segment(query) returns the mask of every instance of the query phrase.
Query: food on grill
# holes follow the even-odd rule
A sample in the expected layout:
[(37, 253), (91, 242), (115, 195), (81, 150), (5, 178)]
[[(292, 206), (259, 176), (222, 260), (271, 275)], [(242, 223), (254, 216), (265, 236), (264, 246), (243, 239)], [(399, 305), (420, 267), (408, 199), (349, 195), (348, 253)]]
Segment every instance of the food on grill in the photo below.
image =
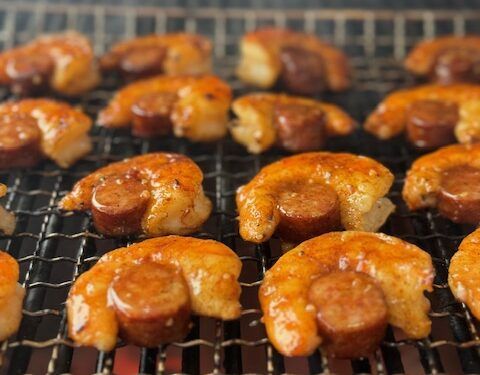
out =
[(405, 61), (405, 67), (413, 74), (420, 77), (443, 84), (448, 84), (462, 82), (480, 83), (480, 37), (471, 35), (467, 36), (450, 36), (439, 37), (421, 42), (410, 52)]
[(436, 206), (441, 214), (455, 222), (476, 224), (480, 224), (480, 143), (470, 145), (452, 145), (421, 157), (414, 162), (408, 171), (402, 195), (410, 210), (414, 210)]
[(328, 354), (340, 358), (352, 358), (365, 357), (375, 351), (384, 336), (388, 321), (388, 311), (385, 296), (381, 288), (373, 278), (363, 273), (351, 271), (334, 271), (318, 277), (309, 287), (308, 300), (315, 308), (319, 336), (325, 339), (324, 346)]
[(407, 138), (412, 144), (419, 148), (437, 148), (449, 144), (456, 143), (454, 130), (459, 118), (458, 105), (454, 103), (435, 100), (417, 100), (412, 103), (407, 110)]
[(367, 119), (365, 125), (366, 130), (381, 139), (388, 139), (401, 133), (407, 128), (409, 140), (416, 146), (420, 148), (428, 148), (441, 146), (452, 142), (456, 139), (461, 143), (470, 143), (480, 140), (480, 85), (464, 84), (443, 85), (431, 84), (408, 89), (399, 90), (387, 96)]
[(173, 33), (169, 34), (154, 34), (143, 36), (120, 42), (114, 45), (111, 50), (101, 57), (100, 64), (103, 70), (118, 72), (127, 79), (137, 79), (162, 74), (172, 75), (185, 74), (204, 74), (212, 72), (211, 59), (212, 45), (208, 39), (200, 35), (184, 33)]
[(339, 230), (341, 227), (341, 220), (340, 201), (337, 193), (333, 188), (326, 184), (318, 183), (300, 183), (296, 185), (293, 184), (283, 191), (281, 188), (277, 198), (277, 203), (280, 216), (278, 225), (276, 229), (278, 236), (288, 243), (299, 243), (305, 240), (330, 231)]
[(24, 45), (0, 53), (0, 84), (9, 85), (12, 92), (22, 95), (38, 94), (50, 89), (61, 94), (69, 96), (77, 96), (86, 92), (95, 87), (100, 81), (99, 69), (91, 44), (85, 36), (73, 31), (58, 34), (43, 35)]
[(237, 69), (237, 74), (241, 80), (249, 84), (266, 89), (271, 87), (278, 83), (289, 92), (301, 95), (313, 95), (324, 90), (339, 91), (347, 89), (350, 85), (350, 69), (346, 55), (341, 51), (313, 35), (297, 32), (287, 29), (267, 27), (250, 32), (243, 36), (240, 47), (241, 53), (240, 63)]
[(480, 318), (480, 291), (478, 287), (479, 273), (479, 257), (480, 229), (478, 229), (463, 239), (457, 251), (451, 259), (448, 274), (448, 284), (454, 296), (460, 301), (466, 304), (472, 312), (474, 316), (478, 319)]
[[(340, 221), (343, 228), (350, 230), (376, 231), (386, 220), (390, 213), (394, 210), (394, 206), (386, 196), (393, 182), (393, 174), (381, 164), (367, 157), (344, 153), (314, 152), (284, 158), (265, 167), (247, 184), (238, 189), (236, 199), (239, 215), (240, 236), (245, 240), (257, 243), (267, 241), (278, 228), (284, 240), (298, 242), (338, 228), (337, 200), (340, 207)], [(295, 204), (302, 208), (294, 209)]]
[[(380, 287), (386, 301), (388, 321), (391, 325), (401, 328), (408, 338), (425, 338), (430, 332), (431, 324), (428, 314), (430, 304), (423, 291), (432, 291), (434, 272), (430, 255), (415, 246), (397, 238), (378, 233), (347, 231), (328, 233), (305, 242), (283, 255), (266, 274), (259, 291), (259, 295), (263, 318), (270, 341), (281, 354), (288, 356), (306, 356), (312, 354), (319, 345), (325, 345), (332, 355), (348, 356), (372, 348), (384, 331), (382, 295), (375, 287)], [(356, 275), (337, 274), (337, 272), (353, 271), (365, 273), (372, 278), (360, 280)], [(370, 284), (373, 280), (376, 285), (362, 296), (361, 286)], [(358, 318), (359, 331), (346, 325)], [(346, 298), (348, 279), (352, 279), (350, 290), (350, 299)], [(361, 326), (367, 331), (369, 337), (360, 336)], [(324, 324), (330, 322), (332, 331), (326, 332)], [(328, 305), (324, 302), (328, 294), (331, 298)], [(349, 316), (342, 322), (343, 315)], [(356, 307), (354, 301), (361, 301)], [(352, 342), (344, 343), (350, 337)]]
[(91, 119), (81, 111), (64, 102), (47, 99), (25, 99), (17, 101), (10, 101), (0, 104), (0, 169), (16, 167), (32, 167), (45, 158), (51, 159), (61, 167), (67, 168), (91, 151), (91, 140), (88, 133), (92, 124)]
[(96, 265), (77, 279), (71, 290), (67, 301), (68, 323), (70, 337), (79, 345), (93, 346), (100, 350), (112, 350), (115, 346), (118, 332), (127, 342), (154, 347), (162, 343), (181, 339), (187, 331), (190, 310), (194, 314), (227, 320), (236, 319), (240, 316), (241, 308), (239, 301), (241, 289), (237, 279), (240, 273), (242, 265), (236, 254), (226, 246), (216, 241), (174, 236), (145, 240), (126, 248), (121, 248), (105, 254)]
[[(2, 232), (7, 235), (12, 235), (15, 229), (15, 218), (14, 214), (8, 211), (2, 206), (0, 206), (0, 232)], [(3, 184), (0, 183), (0, 198), (4, 196), (7, 192), (7, 187)]]
[(154, 347), (161, 343), (183, 340), (189, 330), (190, 322), (191, 304), (188, 285), (179, 267), (146, 260), (141, 263), (120, 270), (112, 281), (108, 290), (108, 299), (113, 307), (120, 327), (121, 335), (125, 341), (139, 346)]
[(230, 87), (222, 80), (214, 76), (208, 75), (204, 76), (159, 76), (131, 83), (119, 91), (109, 103), (107, 107), (100, 112), (98, 123), (108, 128), (126, 127), (133, 124), (132, 131), (134, 135), (142, 137), (152, 137), (172, 132), (178, 137), (185, 137), (193, 141), (212, 141), (223, 137), (227, 131), (228, 113), (232, 96)]
[(18, 283), (19, 273), (19, 267), (17, 261), (8, 254), (6, 252), (0, 251), (0, 342), (5, 340), (17, 330), (21, 322), (23, 300), (25, 293), (24, 288)]
[(355, 122), (352, 118), (336, 105), (324, 103), (316, 100), (280, 94), (254, 93), (239, 98), (233, 102), (232, 108), (237, 118), (231, 124), (231, 132), (236, 141), (246, 146), (249, 152), (260, 153), (276, 145), (291, 152), (298, 152), (321, 149), (329, 136), (350, 134), (355, 129)]
[(210, 200), (205, 196), (202, 186), (203, 175), (199, 167), (189, 158), (180, 154), (158, 153), (151, 153), (113, 163), (96, 171), (77, 182), (70, 193), (63, 198), (59, 205), (61, 209), (68, 210), (91, 211), (94, 225), (98, 232), (111, 236), (123, 236), (142, 233), (148, 236), (158, 236), (170, 234), (188, 234), (196, 231), (209, 217), (212, 206)]

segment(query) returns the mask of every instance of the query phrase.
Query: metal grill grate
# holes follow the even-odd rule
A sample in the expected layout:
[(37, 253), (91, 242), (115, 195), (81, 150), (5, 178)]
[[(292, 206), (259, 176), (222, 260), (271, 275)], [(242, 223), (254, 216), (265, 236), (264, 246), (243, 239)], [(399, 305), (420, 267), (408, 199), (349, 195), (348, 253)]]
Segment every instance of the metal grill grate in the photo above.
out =
[[(261, 322), (256, 293), (264, 273), (280, 255), (277, 241), (255, 246), (242, 242), (237, 233), (234, 202), (235, 188), (247, 181), (264, 165), (284, 155), (275, 151), (259, 156), (249, 155), (230, 139), (210, 145), (199, 145), (171, 138), (148, 141), (135, 139), (126, 132), (94, 128), (94, 153), (69, 170), (60, 170), (48, 161), (35, 170), (0, 172), (1, 181), (9, 185), (9, 194), (3, 203), (17, 214), (17, 227), (14, 236), (0, 238), (0, 246), (18, 259), (21, 266), (21, 281), (27, 289), (22, 325), (17, 335), (0, 345), (0, 373), (10, 374), (31, 373), (39, 374), (76, 373), (246, 373), (374, 373), (378, 374), (419, 373), (480, 373), (479, 338), (475, 321), (463, 304), (455, 302), (446, 284), (448, 262), (462, 238), (471, 228), (451, 224), (432, 212), (408, 213), (399, 195), (406, 169), (417, 155), (406, 147), (401, 140), (382, 143), (362, 133), (329, 142), (328, 149), (349, 151), (373, 156), (394, 171), (396, 178), (391, 198), (399, 207), (383, 230), (418, 245), (431, 253), (437, 272), (435, 291), (431, 294), (433, 329), (431, 337), (421, 341), (404, 340), (400, 332), (389, 329), (385, 342), (371, 358), (353, 361), (328, 360), (320, 351), (307, 359), (287, 359), (280, 356), (267, 341)], [(73, 279), (97, 261), (100, 255), (127, 242), (102, 237), (96, 234), (87, 215), (58, 212), (56, 204), (78, 178), (107, 163), (127, 156), (157, 150), (181, 152), (193, 158), (205, 172), (205, 188), (215, 205), (214, 212), (198, 237), (218, 239), (236, 250), (244, 263), (242, 300), (244, 311), (239, 321), (225, 323), (197, 317), (193, 330), (185, 341), (156, 349), (119, 348), (113, 353), (98, 353), (92, 349), (76, 348), (67, 337), (64, 302)], [(82, 6), (0, 3), (0, 47), (6, 48), (29, 40), (41, 32), (76, 29), (90, 36), (99, 54), (115, 41), (139, 34), (183, 30), (205, 34), (214, 41), (216, 73), (229, 81), (237, 95), (246, 92), (232, 74), (236, 59), (238, 38), (246, 31), (261, 25), (274, 24), (317, 33), (341, 47), (351, 56), (356, 73), (354, 90), (325, 98), (343, 106), (360, 122), (386, 92), (411, 83), (398, 62), (416, 41), (442, 33), (480, 33), (480, 13), (418, 11), (410, 12), (342, 10), (330, 11), (219, 9), (204, 8), (191, 12), (181, 8), (169, 8)], [(75, 103), (94, 116), (112, 94), (117, 83), (110, 81)]]

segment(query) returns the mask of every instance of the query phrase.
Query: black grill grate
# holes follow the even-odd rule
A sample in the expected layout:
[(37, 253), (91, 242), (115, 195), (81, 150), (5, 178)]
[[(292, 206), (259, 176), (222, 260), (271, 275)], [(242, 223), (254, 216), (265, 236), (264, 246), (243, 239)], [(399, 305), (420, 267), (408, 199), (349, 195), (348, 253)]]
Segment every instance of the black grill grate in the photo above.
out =
[[(384, 231), (419, 245), (432, 254), (437, 272), (435, 291), (431, 296), (433, 328), (431, 337), (421, 341), (404, 340), (400, 332), (389, 329), (385, 343), (371, 358), (353, 361), (329, 360), (319, 352), (307, 359), (286, 359), (279, 355), (268, 342), (261, 324), (256, 294), (263, 275), (280, 255), (276, 239), (259, 247), (242, 242), (237, 233), (234, 200), (235, 188), (249, 180), (262, 166), (284, 155), (275, 151), (259, 156), (249, 155), (229, 138), (216, 144), (200, 145), (172, 138), (147, 141), (135, 139), (126, 132), (95, 128), (93, 132), (95, 148), (92, 154), (70, 170), (60, 170), (48, 161), (36, 169), (0, 172), (1, 181), (9, 185), (9, 193), (3, 203), (17, 214), (17, 229), (12, 237), (0, 237), (0, 246), (18, 259), (21, 266), (21, 281), (27, 289), (22, 325), (17, 335), (0, 345), (0, 374), (111, 373), (299, 373), (373, 373), (377, 374), (420, 373), (480, 373), (478, 324), (463, 305), (454, 301), (446, 283), (448, 261), (465, 234), (472, 229), (451, 224), (432, 212), (408, 213), (399, 194), (406, 169), (417, 155), (404, 146), (403, 140), (382, 143), (360, 132), (348, 138), (329, 141), (328, 149), (370, 155), (387, 165), (397, 177), (390, 197), (399, 207), (385, 227)], [(73, 279), (97, 261), (101, 254), (129, 242), (105, 238), (96, 234), (87, 215), (58, 212), (56, 204), (78, 178), (107, 163), (131, 155), (157, 150), (181, 152), (193, 158), (205, 172), (205, 189), (215, 205), (214, 212), (198, 237), (218, 239), (236, 250), (245, 265), (242, 277), (244, 311), (239, 321), (225, 323), (197, 317), (193, 330), (184, 342), (149, 350), (120, 347), (113, 353), (99, 353), (92, 349), (76, 348), (67, 337), (64, 302)], [(204, 8), (191, 12), (181, 8), (158, 8), (90, 5), (86, 6), (27, 4), (0, 3), (0, 42), (3, 49), (27, 41), (44, 31), (76, 29), (90, 36), (99, 54), (113, 42), (139, 34), (183, 30), (205, 34), (213, 40), (216, 72), (231, 83), (237, 95), (246, 92), (232, 74), (236, 59), (238, 38), (246, 31), (261, 25), (274, 24), (318, 33), (344, 49), (351, 55), (356, 74), (354, 91), (325, 98), (343, 106), (360, 122), (388, 91), (412, 83), (401, 68), (400, 62), (411, 45), (423, 38), (445, 33), (480, 33), (480, 14), (442, 11), (415, 11), (409, 12), (345, 10), (331, 11), (220, 9)], [(112, 94), (117, 82), (109, 81), (77, 102), (93, 117)]]

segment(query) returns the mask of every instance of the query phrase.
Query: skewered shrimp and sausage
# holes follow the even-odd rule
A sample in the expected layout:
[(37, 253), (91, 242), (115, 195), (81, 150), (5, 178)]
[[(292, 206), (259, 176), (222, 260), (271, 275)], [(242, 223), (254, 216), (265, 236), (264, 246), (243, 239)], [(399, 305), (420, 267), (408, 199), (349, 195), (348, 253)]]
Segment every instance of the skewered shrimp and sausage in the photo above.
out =
[(105, 109), (100, 112), (98, 120), (100, 125), (111, 128), (132, 126), (133, 134), (142, 137), (152, 137), (172, 132), (178, 137), (185, 137), (193, 141), (211, 141), (222, 138), (227, 133), (228, 113), (231, 100), (231, 90), (225, 82), (214, 76), (208, 75), (204, 76), (159, 76), (131, 83), (122, 89), (114, 96)]
[(442, 215), (457, 223), (469, 223), (477, 225), (480, 223), (480, 143), (470, 145), (452, 145), (423, 156), (417, 159), (412, 165), (406, 177), (402, 195), (410, 210), (436, 207)]
[(92, 147), (90, 138), (88, 133), (92, 125), (91, 119), (82, 112), (66, 103), (49, 99), (24, 99), (17, 101), (10, 101), (0, 104), (0, 169), (16, 167), (32, 167), (45, 157), (51, 159), (61, 167), (66, 168), (72, 165), (79, 159), (89, 153)]
[(350, 134), (355, 129), (355, 122), (350, 116), (337, 106), (315, 100), (281, 94), (255, 93), (240, 97), (233, 102), (232, 107), (233, 111), (238, 118), (231, 123), (231, 133), (236, 141), (246, 146), (249, 152), (260, 153), (276, 145), (291, 152), (297, 152), (317, 150), (321, 149), (328, 137), (346, 135)]
[(67, 96), (78, 96), (94, 88), (101, 81), (97, 62), (91, 45), (88, 39), (83, 35), (73, 31), (69, 31), (61, 34), (44, 35), (24, 45), (0, 53), (0, 85), (9, 85), (13, 93), (27, 95), (43, 92), (46, 88)]
[(394, 210), (394, 206), (386, 196), (393, 182), (393, 174), (381, 164), (367, 157), (344, 153), (312, 152), (284, 158), (265, 167), (247, 184), (238, 189), (236, 199), (239, 216), (240, 234), (245, 240), (257, 243), (267, 241), (277, 229), (287, 242), (297, 243), (317, 235), (343, 227), (349, 230), (375, 231), (383, 225), (390, 213)]
[(334, 91), (341, 91), (347, 89), (350, 85), (350, 69), (346, 55), (341, 51), (313, 35), (297, 32), (287, 29), (267, 27), (248, 33), (241, 39), (240, 50), (241, 56), (237, 70), (237, 74), (241, 80), (249, 84), (265, 89), (274, 86), (277, 82), (289, 92), (300, 95), (312, 95), (325, 90)]
[(116, 249), (104, 255), (95, 266), (76, 280), (68, 296), (67, 304), (69, 335), (77, 344), (95, 347), (100, 350), (110, 351), (115, 347), (118, 333), (126, 341), (140, 345), (151, 347), (174, 340), (180, 340), (188, 332), (190, 313), (227, 320), (237, 319), (240, 315), (241, 307), (239, 301), (241, 289), (237, 279), (240, 273), (242, 264), (236, 254), (226, 246), (216, 241), (174, 236), (147, 240), (125, 248)]
[(209, 217), (212, 206), (210, 200), (205, 196), (202, 186), (203, 175), (199, 167), (189, 158), (180, 154), (152, 153), (135, 157), (111, 164), (96, 171), (77, 182), (72, 191), (63, 198), (58, 206), (63, 210), (91, 211), (96, 229), (101, 233), (112, 236), (124, 236), (132, 234), (145, 234), (149, 236), (159, 236), (169, 234), (188, 234), (197, 230)]
[(389, 139), (401, 133), (406, 129), (409, 141), (418, 148), (429, 149), (440, 147), (457, 141), (461, 143), (471, 143), (480, 140), (480, 123), (479, 119), (480, 109), (480, 85), (466, 84), (459, 84), (445, 85), (431, 84), (397, 91), (387, 96), (367, 119), (365, 125), (366, 130), (381, 139)]
[(211, 59), (212, 45), (208, 39), (200, 35), (184, 33), (171, 33), (169, 34), (152, 34), (131, 39), (117, 43), (105, 54), (100, 59), (100, 67), (106, 71), (117, 71), (125, 78), (131, 80), (162, 74), (170, 75), (189, 74), (204, 74), (211, 73)]
[(264, 321), (269, 339), (280, 353), (287, 356), (308, 356), (322, 344), (331, 355), (346, 358), (364, 356), (376, 348), (384, 333), (386, 320), (393, 326), (401, 328), (409, 338), (424, 338), (430, 333), (431, 324), (428, 314), (430, 304), (423, 291), (431, 291), (434, 273), (430, 256), (416, 246), (384, 234), (353, 231), (328, 233), (305, 242), (283, 255), (267, 273), (259, 291), (259, 296)]
[(405, 61), (405, 66), (408, 71), (419, 77), (443, 84), (448, 84), (464, 82), (476, 83), (480, 83), (480, 37), (472, 35), (462, 36), (457, 36), (449, 35), (419, 42), (408, 55)]

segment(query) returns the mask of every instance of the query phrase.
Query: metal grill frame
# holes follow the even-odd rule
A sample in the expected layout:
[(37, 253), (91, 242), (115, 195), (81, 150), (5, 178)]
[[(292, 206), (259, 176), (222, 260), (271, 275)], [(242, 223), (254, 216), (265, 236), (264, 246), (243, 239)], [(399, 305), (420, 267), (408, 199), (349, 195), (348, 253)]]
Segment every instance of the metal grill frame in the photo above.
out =
[[(96, 262), (102, 253), (128, 243), (134, 239), (112, 240), (95, 234), (89, 215), (59, 212), (55, 205), (78, 178), (107, 163), (133, 154), (164, 150), (184, 153), (193, 158), (204, 169), (206, 190), (216, 207), (200, 237), (220, 240), (238, 252), (246, 269), (241, 278), (244, 294), (255, 294), (265, 272), (279, 257), (278, 241), (255, 246), (243, 242), (238, 236), (234, 200), (235, 188), (249, 180), (262, 166), (283, 156), (281, 152), (271, 151), (259, 156), (249, 155), (230, 139), (208, 145), (196, 145), (180, 139), (140, 140), (129, 136), (128, 132), (110, 131), (94, 127), (94, 152), (70, 170), (60, 170), (48, 161), (36, 169), (0, 172), (1, 181), (8, 183), (9, 191), (4, 203), (19, 218), (14, 236), (0, 237), (0, 246), (18, 259), (22, 269), (21, 281), (27, 290), (23, 313), (24, 317), (19, 333), (0, 345), (0, 373), (14, 374), (27, 372), (55, 374), (69, 372), (77, 348), (67, 337), (64, 299), (74, 279)], [(360, 122), (387, 92), (414, 82), (401, 68), (401, 62), (409, 48), (418, 40), (444, 33), (480, 33), (480, 14), (474, 12), (417, 10), (407, 11), (341, 9), (337, 10), (261, 10), (205, 8), (197, 9), (118, 6), (14, 3), (0, 3), (0, 43), (4, 49), (26, 41), (43, 32), (76, 29), (89, 35), (99, 55), (114, 41), (149, 32), (161, 33), (183, 29), (189, 32), (200, 32), (213, 39), (216, 73), (227, 80), (238, 95), (248, 91), (233, 75), (239, 37), (245, 32), (265, 24), (291, 27), (320, 35), (348, 52), (355, 68), (354, 90), (344, 94), (330, 95), (326, 99), (341, 104)], [(330, 141), (327, 148), (369, 155), (386, 164), (395, 174), (395, 182), (390, 197), (399, 207), (384, 227), (385, 232), (417, 244), (432, 255), (437, 273), (430, 315), (435, 324), (432, 336), (420, 341), (398, 339), (399, 334), (389, 328), (386, 340), (371, 358), (341, 363), (327, 359), (320, 350), (308, 359), (292, 360), (281, 357), (266, 339), (257, 303), (247, 302), (239, 322), (195, 320), (195, 326), (185, 341), (156, 349), (141, 349), (138, 373), (166, 373), (169, 367), (167, 352), (172, 349), (182, 351), (181, 373), (237, 373), (252, 372), (273, 374), (284, 373), (293, 368), (302, 368), (309, 373), (332, 373), (348, 364), (348, 372), (386, 374), (409, 372), (402, 349), (407, 348), (418, 353), (415, 373), (449, 373), (450, 364), (441, 351), (445, 348), (453, 348), (460, 367), (464, 373), (480, 373), (480, 341), (475, 320), (464, 305), (454, 301), (446, 281), (449, 260), (462, 238), (472, 229), (451, 224), (433, 211), (411, 213), (406, 210), (399, 194), (406, 169), (418, 154), (408, 148), (401, 139), (380, 142), (358, 131), (354, 136)], [(94, 117), (119, 84), (108, 79), (102, 86), (74, 102)], [(98, 353), (96, 364), (92, 364), (93, 372), (112, 373), (115, 362), (115, 353)], [(260, 348), (263, 354), (253, 365), (242, 359), (249, 348)], [(48, 362), (44, 365), (37, 362), (36, 353), (48, 350)], [(59, 267), (68, 269), (70, 277), (65, 280), (56, 280)], [(53, 306), (44, 306), (50, 294), (59, 291), (63, 296), (53, 298), (57, 303)], [(435, 337), (438, 324), (449, 330), (447, 337)], [(46, 335), (44, 326), (52, 327)], [(200, 329), (205, 324), (210, 332)], [(2, 99), (9, 95), (2, 90)]]

